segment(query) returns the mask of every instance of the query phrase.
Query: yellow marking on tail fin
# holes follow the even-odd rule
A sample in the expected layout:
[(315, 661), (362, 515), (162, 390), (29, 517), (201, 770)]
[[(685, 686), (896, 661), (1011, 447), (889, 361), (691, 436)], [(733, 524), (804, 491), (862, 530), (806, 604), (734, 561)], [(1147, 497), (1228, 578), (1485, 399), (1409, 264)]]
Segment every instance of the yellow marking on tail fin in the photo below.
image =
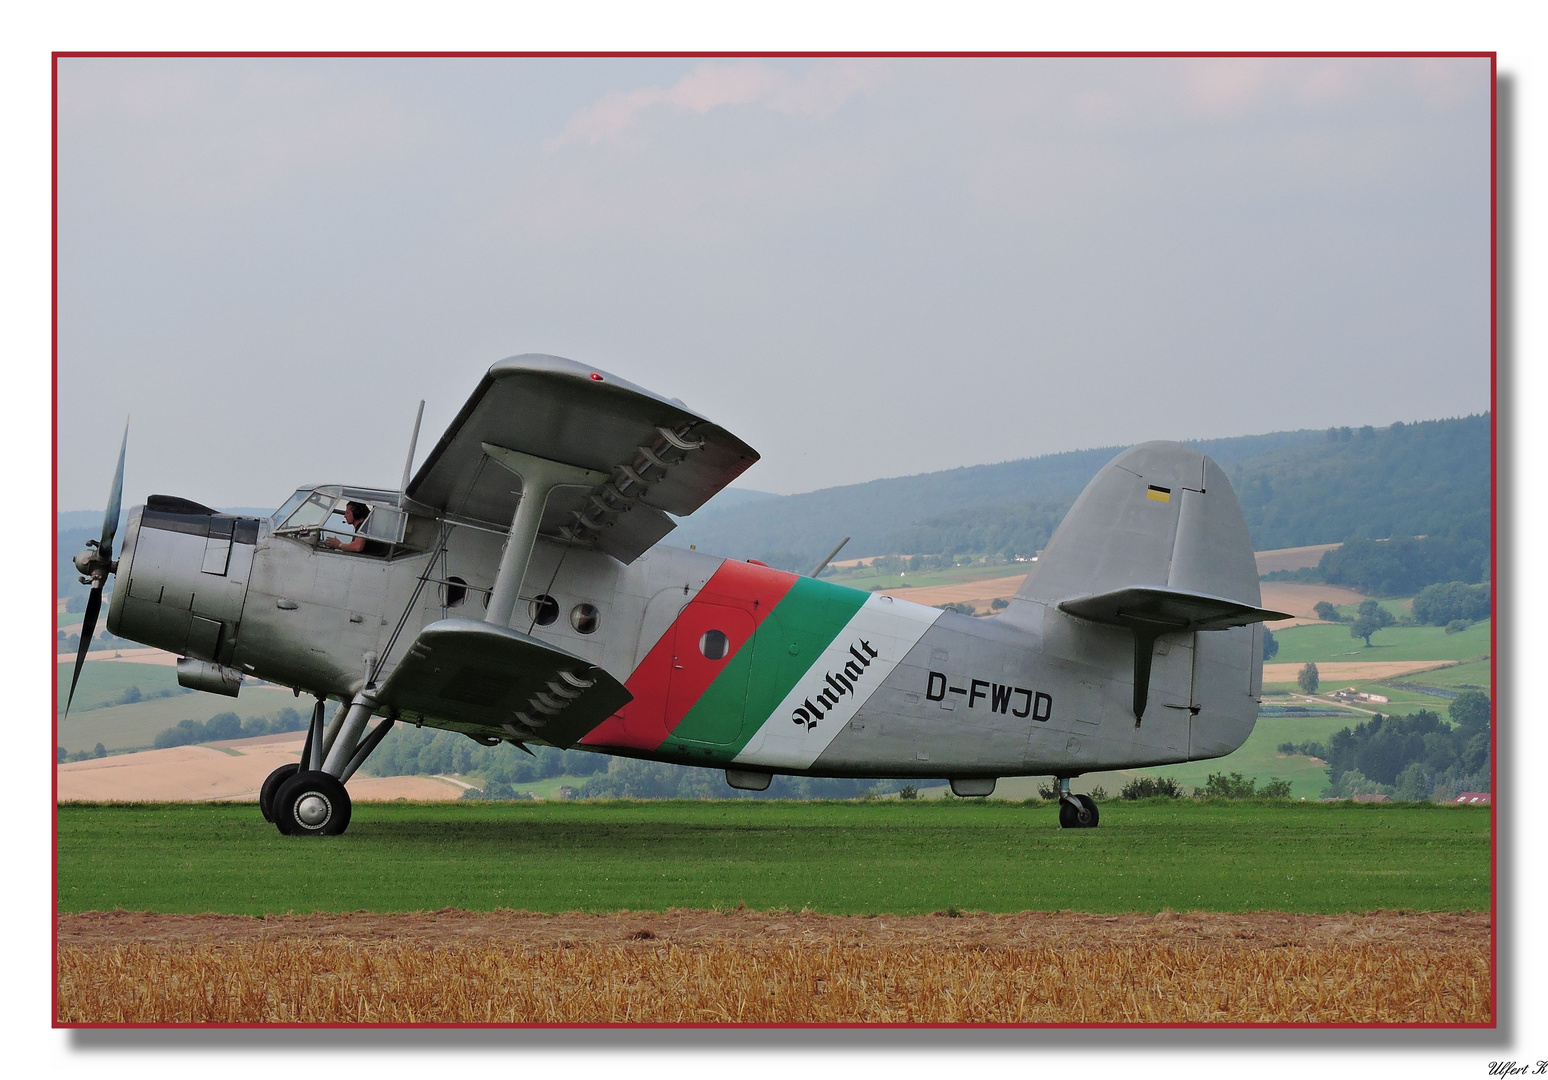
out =
[(1147, 491), (1147, 498), (1153, 500), (1165, 503), (1170, 502), (1170, 489), (1151, 485)]

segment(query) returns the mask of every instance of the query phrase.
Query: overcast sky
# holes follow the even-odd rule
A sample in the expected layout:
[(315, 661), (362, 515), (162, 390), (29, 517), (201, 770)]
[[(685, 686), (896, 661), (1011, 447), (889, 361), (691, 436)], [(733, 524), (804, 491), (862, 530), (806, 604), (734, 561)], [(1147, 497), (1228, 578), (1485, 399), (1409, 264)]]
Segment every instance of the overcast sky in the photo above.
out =
[(125, 502), (158, 490), (218, 505), (275, 505), (303, 482), (397, 485), (417, 400), (427, 398), (421, 460), (491, 362), (518, 352), (557, 352), (678, 398), (740, 435), (765, 455), (738, 485), (781, 493), (1090, 446), (1452, 416), (1486, 410), (1489, 400), (1489, 65), (1487, 60), (1330, 59), (980, 60), (90, 60), (62, 60), (59, 69), (59, 507), (102, 507), (125, 415), (133, 412)]

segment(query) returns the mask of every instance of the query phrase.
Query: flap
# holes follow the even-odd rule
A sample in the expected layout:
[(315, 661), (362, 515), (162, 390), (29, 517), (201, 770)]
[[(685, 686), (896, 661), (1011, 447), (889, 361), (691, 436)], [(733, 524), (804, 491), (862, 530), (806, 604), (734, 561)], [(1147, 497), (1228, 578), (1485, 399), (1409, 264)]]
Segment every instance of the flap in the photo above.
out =
[(493, 365), (408, 486), (407, 497), (424, 506), (507, 529), (516, 507), (515, 477), (485, 456), (484, 443), (607, 474), (612, 478), (591, 491), (559, 488), (550, 495), (541, 528), (542, 534), (595, 546), (627, 563), (675, 527), (669, 516), (688, 516), (758, 460), (759, 454), (740, 439), (674, 400), (669, 400), (602, 371), (560, 357), (532, 354), (509, 358)]
[(633, 698), (614, 677), (583, 659), (515, 630), (467, 619), (449, 619), (433, 623), (422, 630), (376, 696), (378, 700), (408, 719), (420, 719), (436, 726), (525, 741), (535, 740), (567, 748)]
[(1130, 627), (1141, 623), (1159, 629), (1208, 631), (1293, 618), (1290, 614), (1260, 608), (1219, 596), (1162, 587), (1134, 586), (1059, 602), (1058, 607), (1069, 614), (1100, 623)]

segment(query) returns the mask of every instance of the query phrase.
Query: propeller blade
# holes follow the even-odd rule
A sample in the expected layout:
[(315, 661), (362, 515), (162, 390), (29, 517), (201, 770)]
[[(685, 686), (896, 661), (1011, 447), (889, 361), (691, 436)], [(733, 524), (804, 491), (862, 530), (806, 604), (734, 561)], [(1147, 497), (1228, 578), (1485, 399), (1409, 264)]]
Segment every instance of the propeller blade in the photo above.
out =
[(99, 546), (104, 558), (111, 558), (112, 547), (120, 517), (123, 480), (129, 423), (127, 418), (117, 466), (104, 519), (100, 542)]
[(66, 717), (73, 700), (73, 694), (89, 650), (101, 604), (102, 588), (99, 586), (92, 589), (89, 595), (81, 626), (79, 647), (67, 700)]

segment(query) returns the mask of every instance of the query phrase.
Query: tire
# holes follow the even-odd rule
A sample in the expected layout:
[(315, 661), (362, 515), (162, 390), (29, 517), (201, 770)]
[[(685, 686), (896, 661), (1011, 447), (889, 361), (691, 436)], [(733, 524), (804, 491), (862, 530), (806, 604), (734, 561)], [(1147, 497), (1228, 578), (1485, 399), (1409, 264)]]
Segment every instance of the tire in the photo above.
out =
[(1061, 799), (1059, 803), (1058, 815), (1061, 828), (1070, 829), (1079, 827), (1076, 817), (1076, 808), (1069, 802)]
[(1074, 798), (1078, 804), (1065, 800), (1060, 800), (1059, 811), (1059, 823), (1062, 828), (1094, 828), (1098, 825), (1099, 816), (1095, 803), (1087, 796), (1077, 794)]
[(299, 762), (282, 765), (269, 774), (262, 785), (259, 797), (259, 807), (265, 821), (274, 822), (273, 806), (274, 798), (280, 786), (300, 770)]
[(329, 774), (319, 771), (300, 771), (280, 785), (273, 802), (274, 823), (282, 834), (291, 836), (340, 835), (347, 829), (352, 813), (351, 800), (343, 784)]

